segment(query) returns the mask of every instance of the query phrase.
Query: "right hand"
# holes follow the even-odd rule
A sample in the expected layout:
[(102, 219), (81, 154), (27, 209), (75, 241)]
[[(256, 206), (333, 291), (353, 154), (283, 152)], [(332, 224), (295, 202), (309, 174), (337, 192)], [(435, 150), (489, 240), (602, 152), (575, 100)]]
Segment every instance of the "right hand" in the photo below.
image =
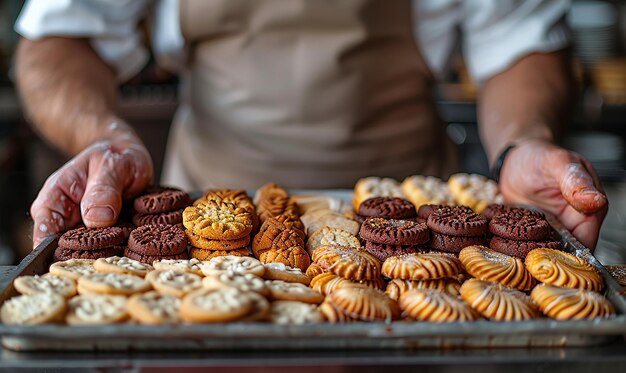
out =
[(94, 143), (77, 155), (49, 177), (31, 206), (31, 216), (34, 222), (33, 235), (33, 249), (46, 237), (62, 232), (77, 225), (82, 221), (88, 227), (102, 227), (114, 225), (121, 210), (123, 197), (129, 197), (140, 193), (153, 179), (153, 165), (148, 151), (139, 140), (132, 136), (119, 140), (108, 140)]

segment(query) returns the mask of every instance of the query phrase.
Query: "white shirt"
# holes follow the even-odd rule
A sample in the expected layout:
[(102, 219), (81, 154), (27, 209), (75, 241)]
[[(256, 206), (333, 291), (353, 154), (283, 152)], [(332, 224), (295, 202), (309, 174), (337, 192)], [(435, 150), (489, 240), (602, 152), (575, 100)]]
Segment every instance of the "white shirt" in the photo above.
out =
[[(436, 76), (442, 73), (458, 40), (460, 28), (464, 56), (471, 75), (478, 83), (506, 69), (523, 56), (535, 52), (551, 52), (566, 47), (570, 39), (564, 18), (569, 6), (569, 0), (414, 0), (416, 40), (424, 57)], [(178, 0), (28, 0), (15, 24), (16, 31), (26, 38), (37, 39), (49, 36), (88, 37), (96, 51), (103, 59), (116, 68), (120, 80), (126, 80), (138, 72), (148, 60), (148, 53), (137, 27), (140, 20), (147, 17), (150, 25), (152, 47), (157, 60), (162, 66), (176, 71), (181, 69), (185, 62), (185, 47), (180, 25)]]

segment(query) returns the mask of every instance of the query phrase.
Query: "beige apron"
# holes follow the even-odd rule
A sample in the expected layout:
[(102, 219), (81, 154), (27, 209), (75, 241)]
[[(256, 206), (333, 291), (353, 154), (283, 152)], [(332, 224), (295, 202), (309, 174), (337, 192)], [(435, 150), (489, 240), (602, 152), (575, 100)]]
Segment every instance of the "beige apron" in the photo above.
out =
[(452, 147), (445, 135), (445, 127), (437, 115), (431, 91), (432, 77), (417, 49), (414, 39), (409, 0), (378, 1), (370, 0), (180, 0), (181, 28), (190, 52), (188, 70), (184, 77), (181, 107), (175, 119), (167, 149), (163, 182), (192, 190), (214, 187), (255, 188), (270, 180), (291, 188), (317, 188), (352, 187), (358, 178), (371, 175), (399, 178), (415, 173), (445, 176), (453, 170)]

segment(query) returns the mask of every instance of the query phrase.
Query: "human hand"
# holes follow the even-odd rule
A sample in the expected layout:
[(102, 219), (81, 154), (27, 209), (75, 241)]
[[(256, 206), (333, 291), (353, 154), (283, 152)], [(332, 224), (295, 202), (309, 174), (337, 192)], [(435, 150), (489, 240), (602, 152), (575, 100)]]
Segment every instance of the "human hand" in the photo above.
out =
[(150, 155), (141, 142), (133, 136), (127, 136), (117, 140), (108, 140), (95, 143), (77, 155), (49, 177), (31, 206), (31, 216), (34, 222), (33, 235), (33, 249), (46, 237), (64, 231), (82, 222), (88, 227), (101, 227), (113, 225), (116, 221), (122, 206), (122, 198), (134, 195), (142, 191), (152, 181), (153, 167)]
[(535, 205), (556, 216), (573, 235), (584, 245), (593, 250), (597, 242), (600, 228), (608, 210), (608, 200), (602, 189), (599, 179), (591, 163), (581, 156), (546, 142), (536, 141), (522, 142), (509, 152), (501, 171), (500, 186), (505, 199), (510, 203)]

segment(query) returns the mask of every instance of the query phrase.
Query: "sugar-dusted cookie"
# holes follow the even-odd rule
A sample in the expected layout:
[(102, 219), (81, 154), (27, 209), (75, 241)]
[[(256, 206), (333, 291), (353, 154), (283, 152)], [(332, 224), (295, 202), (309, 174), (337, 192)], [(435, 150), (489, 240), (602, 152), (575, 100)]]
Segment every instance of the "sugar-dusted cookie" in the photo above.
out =
[(65, 232), (59, 239), (58, 243), (60, 248), (74, 250), (98, 250), (120, 245), (124, 240), (124, 235), (122, 229), (117, 227), (92, 228), (80, 227)]
[(313, 233), (308, 239), (306, 245), (307, 252), (311, 255), (317, 247), (325, 245), (336, 245), (350, 247), (357, 249), (361, 247), (361, 244), (356, 236), (346, 231), (337, 228), (323, 227), (323, 228)]
[(265, 296), (255, 292), (246, 292), (246, 296), (251, 300), (252, 304), (251, 308), (248, 313), (238, 320), (240, 322), (259, 322), (268, 321), (271, 308), (270, 303)]
[(580, 288), (595, 291), (601, 291), (604, 287), (604, 281), (599, 272), (590, 264), (587, 261), (572, 254), (561, 251), (544, 248), (537, 248), (528, 253), (525, 262), (526, 267), (533, 277), (535, 277), (538, 281), (555, 286), (571, 288)]
[(200, 276), (204, 276), (202, 272), (201, 267), (202, 262), (200, 260), (193, 258), (184, 260), (163, 259), (153, 262), (154, 269), (158, 270), (163, 271), (171, 270), (177, 272), (187, 272), (195, 274)]
[(79, 295), (69, 300), (68, 305), (68, 312), (66, 318), (67, 323), (71, 325), (108, 324), (124, 322), (128, 317), (127, 306), (127, 298), (120, 295), (100, 295), (90, 294), (88, 295)]
[(209, 250), (192, 247), (189, 252), (189, 256), (193, 259), (204, 262), (209, 261), (214, 258), (225, 256), (237, 256), (246, 257), (250, 256), (250, 252), (247, 248), (243, 248), (231, 250)]
[(430, 236), (428, 228), (425, 223), (419, 223), (408, 220), (402, 220), (375, 218), (369, 218), (361, 225), (360, 234), (362, 239), (382, 244), (399, 245), (421, 245), (428, 241)]
[(145, 277), (146, 274), (154, 269), (151, 265), (144, 263), (125, 257), (112, 256), (114, 257), (102, 258), (95, 261), (94, 266), (97, 272), (112, 272), (116, 273), (129, 274), (141, 277)]
[(459, 259), (468, 273), (472, 276), (481, 280), (494, 282), (498, 282), (506, 286), (518, 289), (524, 291), (530, 291), (535, 285), (535, 281), (524, 265), (524, 263), (521, 259), (503, 254), (487, 248), (483, 246), (468, 246), (461, 250), (459, 254)]
[(605, 297), (598, 293), (583, 289), (571, 289), (542, 284), (535, 287), (531, 293), (531, 298), (539, 307), (543, 313), (549, 317), (560, 320), (604, 318), (614, 316), (616, 311), (613, 306)]
[(22, 295), (11, 298), (5, 301), (0, 309), (0, 316), (2, 323), (10, 325), (30, 325), (52, 323), (59, 322), (65, 314), (66, 310), (66, 301), (64, 297), (56, 293), (50, 292), (43, 292), (30, 295)]
[(70, 278), (76, 281), (80, 276), (91, 274), (97, 272), (93, 266), (95, 260), (91, 259), (71, 259), (64, 261), (56, 262), (50, 265), (49, 269), (49, 273), (53, 275), (62, 276)]
[(238, 239), (250, 234), (252, 227), (252, 218), (250, 212), (229, 202), (222, 202), (208, 201), (194, 206), (190, 206), (185, 209), (183, 213), (183, 223), (186, 228), (201, 237), (218, 240), (231, 240)]
[(471, 321), (481, 318), (478, 313), (464, 301), (443, 291), (431, 289), (412, 289), (400, 295), (398, 303), (404, 315), (416, 320), (434, 322), (448, 322)]
[(318, 310), (316, 306), (308, 303), (293, 301), (286, 301), (276, 301), (271, 303), (270, 320), (272, 323), (279, 324), (299, 324), (318, 323), (323, 321), (322, 315)]
[(401, 295), (410, 290), (417, 289), (431, 289), (446, 292), (455, 297), (460, 295), (459, 288), (460, 290), (461, 283), (455, 279), (451, 278), (441, 278), (443, 279), (429, 280), (410, 280), (394, 279), (389, 282), (386, 287), (385, 292), (391, 299), (398, 300)]
[(215, 257), (209, 261), (203, 263), (201, 267), (203, 272), (207, 276), (218, 275), (222, 273), (231, 272), (239, 274), (245, 274), (249, 273), (260, 277), (263, 275), (265, 268), (263, 264), (259, 260), (250, 257), (228, 256)]
[(320, 266), (325, 269), (347, 279), (358, 281), (374, 279), (380, 277), (380, 263), (377, 258), (365, 251), (360, 249), (354, 249), (349, 247), (334, 245), (325, 245), (317, 248), (313, 254), (313, 261)]
[(453, 277), (461, 273), (463, 269), (461, 262), (453, 256), (441, 253), (428, 253), (424, 254), (411, 254), (400, 256), (389, 257), (382, 265), (382, 272), (383, 276), (392, 279), (421, 280), (429, 280)]
[(463, 283), (460, 289), (461, 297), (473, 308), (485, 317), (492, 320), (501, 321), (517, 321), (528, 320), (540, 317), (540, 313), (537, 307), (532, 301), (530, 297), (518, 290), (504, 286), (498, 283), (489, 282), (476, 279), (469, 279)]
[(264, 279), (273, 280), (281, 280), (287, 282), (292, 282), (301, 283), (305, 285), (309, 285), (311, 278), (304, 273), (301, 269), (288, 266), (282, 263), (264, 263), (265, 270), (263, 276)]
[(149, 291), (149, 292), (133, 295), (128, 300), (128, 305), (127, 309), (132, 319), (141, 324), (154, 325), (175, 323), (179, 322), (179, 311), (181, 302), (180, 298), (175, 296), (161, 293), (157, 291)]
[(15, 279), (13, 285), (18, 292), (25, 295), (33, 295), (38, 293), (51, 292), (59, 294), (66, 298), (74, 296), (77, 292), (75, 280), (68, 277), (60, 276), (50, 274), (46, 274), (42, 276), (35, 275), (21, 276)]
[(265, 280), (270, 290), (272, 299), (277, 300), (286, 300), (317, 304), (322, 302), (324, 300), (324, 296), (320, 293), (310, 288), (303, 284), (297, 283), (291, 283), (279, 280)]
[(186, 294), (199, 289), (202, 287), (202, 278), (198, 275), (187, 272), (176, 272), (171, 270), (163, 271), (155, 270), (147, 274), (146, 279), (152, 286), (158, 292), (178, 297), (182, 297)]
[(233, 287), (245, 292), (255, 292), (265, 296), (270, 296), (270, 290), (268, 286), (262, 278), (250, 273), (240, 274), (232, 272), (225, 272), (217, 275), (208, 276), (202, 279), (202, 284), (205, 288), (212, 289), (218, 289), (224, 287)]
[(381, 291), (363, 286), (348, 286), (342, 287), (332, 292), (328, 296), (329, 300), (338, 310), (351, 318), (363, 321), (385, 321), (389, 322), (399, 317), (399, 310), (396, 302), (392, 300)]
[(185, 296), (182, 300), (180, 308), (180, 316), (185, 321), (193, 323), (206, 323), (234, 321), (243, 317), (251, 311), (253, 306), (253, 299), (249, 292), (243, 292), (235, 288), (229, 287), (225, 287), (218, 289), (208, 289), (204, 288), (193, 292)]
[(454, 199), (450, 193), (447, 183), (436, 177), (431, 176), (413, 175), (405, 178), (401, 185), (402, 190), (405, 196), (418, 208), (423, 205), (429, 204), (446, 205), (450, 205), (454, 203)]
[(100, 294), (109, 295), (131, 295), (131, 294), (144, 292), (150, 290), (151, 286), (149, 282), (140, 277), (132, 275), (115, 273), (96, 273), (84, 276), (78, 279), (78, 292), (83, 295), (83, 291)]
[(456, 201), (462, 205), (468, 206), (478, 213), (482, 212), (489, 204), (495, 203), (502, 204), (504, 199), (500, 192), (496, 182), (478, 174), (467, 174), (459, 173), (451, 176), (448, 181), (448, 185), (450, 192)]
[(316, 276), (311, 280), (310, 287), (324, 295), (327, 295), (333, 291), (342, 287), (359, 285), (368, 287), (379, 290), (383, 290), (386, 284), (380, 277), (376, 279), (356, 282), (357, 281), (351, 281), (336, 275), (330, 272), (322, 273)]

